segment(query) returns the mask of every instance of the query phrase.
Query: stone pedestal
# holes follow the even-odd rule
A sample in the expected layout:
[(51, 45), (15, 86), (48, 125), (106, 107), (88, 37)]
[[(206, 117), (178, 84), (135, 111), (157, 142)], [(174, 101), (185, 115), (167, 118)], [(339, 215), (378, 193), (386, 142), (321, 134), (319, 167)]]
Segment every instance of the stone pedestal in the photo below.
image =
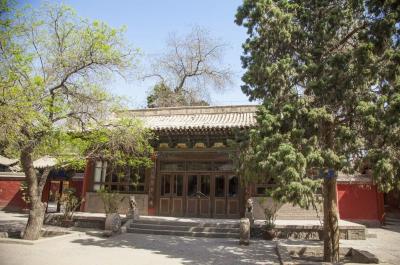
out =
[(240, 221), (240, 239), (239, 244), (242, 245), (249, 245), (250, 237), (250, 222), (248, 218), (241, 218)]
[(106, 216), (105, 225), (105, 229), (106, 231), (110, 231), (113, 233), (119, 233), (121, 228), (121, 219), (118, 213), (111, 213), (113, 214), (109, 214)]

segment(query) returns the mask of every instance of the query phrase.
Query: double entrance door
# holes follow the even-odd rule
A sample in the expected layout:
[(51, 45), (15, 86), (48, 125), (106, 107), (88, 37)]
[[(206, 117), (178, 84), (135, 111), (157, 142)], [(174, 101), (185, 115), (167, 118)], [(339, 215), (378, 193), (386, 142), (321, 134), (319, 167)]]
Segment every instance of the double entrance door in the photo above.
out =
[(184, 174), (180, 173), (174, 173), (162, 174), (160, 180), (159, 215), (168, 216), (203, 217), (226, 218), (235, 218), (239, 217), (239, 182), (238, 177), (232, 174), (212, 174), (192, 173), (188, 172)]

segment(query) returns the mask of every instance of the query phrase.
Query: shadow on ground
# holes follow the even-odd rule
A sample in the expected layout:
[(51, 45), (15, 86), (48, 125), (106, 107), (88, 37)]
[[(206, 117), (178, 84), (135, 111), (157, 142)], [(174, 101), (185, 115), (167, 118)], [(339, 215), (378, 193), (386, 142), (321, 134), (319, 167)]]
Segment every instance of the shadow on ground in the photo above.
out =
[(270, 242), (259, 240), (253, 240), (250, 246), (240, 246), (237, 239), (215, 239), (167, 236), (155, 235), (133, 234), (129, 233), (112, 237), (107, 239), (97, 238), (76, 239), (71, 243), (78, 243), (82, 245), (88, 245), (109, 248), (126, 248), (143, 249), (151, 251), (156, 254), (164, 255), (173, 258), (181, 259), (183, 264), (239, 264), (277, 264), (278, 262), (274, 242)]

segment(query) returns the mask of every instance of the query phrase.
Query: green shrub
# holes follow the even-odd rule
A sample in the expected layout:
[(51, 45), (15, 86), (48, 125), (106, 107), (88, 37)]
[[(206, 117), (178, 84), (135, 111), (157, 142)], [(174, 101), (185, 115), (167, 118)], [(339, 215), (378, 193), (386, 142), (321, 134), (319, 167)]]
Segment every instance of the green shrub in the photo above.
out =
[(63, 192), (59, 200), (60, 203), (63, 209), (63, 219), (67, 221), (71, 221), (73, 220), (73, 216), (75, 212), (84, 200), (85, 199), (80, 199), (76, 196), (75, 195), (75, 189), (71, 188), (66, 188)]
[(109, 189), (101, 188), (98, 192), (102, 201), (104, 206), (104, 210), (106, 214), (118, 213), (119, 206), (121, 202), (125, 199), (125, 197), (121, 197), (119, 193), (112, 191), (107, 190)]

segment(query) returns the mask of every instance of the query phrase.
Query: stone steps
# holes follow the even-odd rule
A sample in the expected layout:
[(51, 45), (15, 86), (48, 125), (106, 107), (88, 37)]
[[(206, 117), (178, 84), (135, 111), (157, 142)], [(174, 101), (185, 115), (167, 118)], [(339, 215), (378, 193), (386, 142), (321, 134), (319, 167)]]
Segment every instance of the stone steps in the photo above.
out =
[(127, 232), (133, 233), (150, 234), (164, 235), (187, 236), (196, 237), (219, 238), (239, 238), (239, 224), (210, 223), (177, 221), (155, 220), (149, 220), (138, 220), (134, 222), (128, 227)]
[(228, 228), (238, 228), (240, 227), (238, 222), (232, 223), (217, 222), (197, 221), (184, 221), (180, 220), (180, 221), (167, 220), (159, 219), (142, 218), (140, 219), (135, 221), (131, 224), (143, 224), (164, 225), (178, 226), (199, 227), (207, 227)]
[(394, 222), (400, 222), (400, 219), (399, 218), (391, 217), (387, 217), (386, 216), (385, 221)]
[(179, 225), (157, 224), (158, 225), (151, 224), (140, 223), (130, 226), (133, 228), (142, 229), (146, 229), (167, 230), (183, 231), (194, 232), (216, 232), (220, 233), (229, 232), (235, 232), (239, 233), (239, 228), (225, 228), (209, 226), (185, 226)]

